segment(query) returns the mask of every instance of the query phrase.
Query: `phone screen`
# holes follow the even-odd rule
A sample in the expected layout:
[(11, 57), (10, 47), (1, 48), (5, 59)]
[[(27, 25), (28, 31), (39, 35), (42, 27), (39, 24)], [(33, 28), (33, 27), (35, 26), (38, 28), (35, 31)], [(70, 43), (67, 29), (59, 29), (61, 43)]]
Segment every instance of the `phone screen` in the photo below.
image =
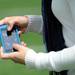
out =
[(7, 26), (1, 26), (0, 31), (0, 35), (3, 48), (3, 51), (6, 53), (12, 52), (14, 50), (12, 46), (14, 44), (12, 43), (16, 43), (20, 44), (20, 39), (18, 34), (18, 30), (15, 28), (11, 31), (7, 31)]

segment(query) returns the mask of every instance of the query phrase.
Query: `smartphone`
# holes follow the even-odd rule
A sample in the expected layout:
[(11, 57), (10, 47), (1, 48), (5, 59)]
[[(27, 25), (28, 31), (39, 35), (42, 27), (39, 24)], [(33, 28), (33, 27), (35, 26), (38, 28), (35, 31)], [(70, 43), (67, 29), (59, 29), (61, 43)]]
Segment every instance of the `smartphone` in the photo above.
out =
[(5, 53), (9, 53), (14, 51), (16, 49), (13, 49), (12, 45), (14, 44), (12, 43), (16, 43), (20, 44), (20, 39), (18, 34), (18, 30), (16, 26), (13, 27), (12, 31), (7, 31), (7, 29), (8, 25), (4, 24), (5, 25), (0, 25), (0, 36), (1, 44), (3, 48), (3, 52)]

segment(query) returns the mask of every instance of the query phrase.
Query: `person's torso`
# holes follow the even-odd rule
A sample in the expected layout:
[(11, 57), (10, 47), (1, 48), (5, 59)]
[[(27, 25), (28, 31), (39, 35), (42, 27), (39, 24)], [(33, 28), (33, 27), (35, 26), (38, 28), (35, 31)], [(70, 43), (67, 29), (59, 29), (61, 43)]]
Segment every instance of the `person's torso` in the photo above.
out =
[[(62, 23), (63, 29), (63, 38), (64, 36), (66, 46), (68, 46), (69, 47), (74, 45), (75, 43), (75, 0), (52, 0), (52, 10), (57, 19)], [(75, 70), (70, 70), (68, 73), (68, 75), (75, 75)]]
[(65, 41), (66, 45), (69, 46), (69, 47), (74, 45), (75, 43), (75, 34), (74, 36), (75, 32), (75, 0), (52, 0), (52, 10), (54, 14), (62, 24), (63, 26), (63, 34)]

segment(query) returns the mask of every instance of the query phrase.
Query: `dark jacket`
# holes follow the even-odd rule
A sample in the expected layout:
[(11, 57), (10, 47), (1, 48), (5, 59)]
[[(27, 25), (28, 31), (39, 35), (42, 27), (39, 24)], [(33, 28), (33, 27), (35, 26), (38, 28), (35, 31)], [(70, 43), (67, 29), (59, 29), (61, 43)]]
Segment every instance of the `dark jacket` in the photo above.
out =
[[(44, 37), (47, 49), (48, 53), (50, 51), (57, 51), (61, 50), (66, 47), (65, 45), (65, 41), (63, 37), (62, 30), (62, 25), (58, 20), (53, 14), (51, 8), (52, 0), (42, 0), (42, 12), (44, 24), (43, 30), (44, 34)], [(61, 74), (60, 75), (67, 75), (65, 74), (67, 73), (63, 71), (62, 74), (60, 71)], [(59, 75), (59, 74), (60, 73), (56, 73), (56, 75)]]

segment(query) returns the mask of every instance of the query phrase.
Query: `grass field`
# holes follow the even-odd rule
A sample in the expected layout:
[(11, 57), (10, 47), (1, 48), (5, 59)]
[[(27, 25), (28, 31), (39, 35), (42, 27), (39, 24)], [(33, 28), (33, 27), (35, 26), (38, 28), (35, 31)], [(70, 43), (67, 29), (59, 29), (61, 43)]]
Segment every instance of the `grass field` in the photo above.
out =
[[(6, 17), (6, 16), (10, 16), (15, 15), (15, 16), (20, 15), (29, 15), (27, 14), (31, 15), (33, 14), (36, 15), (40, 15), (41, 13), (41, 0), (0, 0), (0, 19)], [(0, 60), (0, 75), (48, 75), (48, 71), (42, 70), (44, 71), (37, 70), (32, 69), (34, 70), (32, 70), (24, 67), (26, 66), (22, 65), (13, 63), (11, 60)], [(29, 47), (34, 49), (35, 51), (36, 49), (36, 52), (44, 51), (45, 49), (43, 43), (42, 36), (38, 34), (32, 32), (30, 33), (23, 34), (21, 37), (21, 40), (26, 42)]]

